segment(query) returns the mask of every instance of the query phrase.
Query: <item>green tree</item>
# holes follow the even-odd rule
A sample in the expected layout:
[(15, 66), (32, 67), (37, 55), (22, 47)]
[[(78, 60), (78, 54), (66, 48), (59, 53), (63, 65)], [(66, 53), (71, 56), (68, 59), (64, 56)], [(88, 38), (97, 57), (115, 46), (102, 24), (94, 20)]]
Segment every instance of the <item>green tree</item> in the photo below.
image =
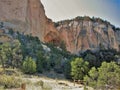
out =
[(36, 63), (37, 67), (37, 72), (38, 72), (42, 73), (44, 68), (45, 59), (42, 53), (42, 52), (39, 51), (37, 54), (37, 59)]
[(84, 78), (84, 82), (85, 80), (87, 85), (90, 84), (88, 85), (94, 88), (97, 88), (97, 84), (98, 76), (98, 72), (96, 68), (94, 67), (92, 67), (88, 74), (88, 76), (87, 74)]
[(23, 59), (21, 49), (21, 42), (20, 44), (19, 40), (15, 40), (10, 44), (12, 44), (11, 47), (11, 57), (10, 55), (11, 59), (11, 64), (14, 70), (15, 66), (16, 68), (20, 67), (22, 63), (22, 57)]
[(118, 66), (115, 62), (111, 62), (109, 63), (103, 62), (100, 68), (98, 68), (99, 77), (98, 78), (98, 87), (103, 88), (103, 89), (107, 87), (106, 86), (110, 87), (111, 88), (115, 88), (119, 86), (120, 82), (120, 66)]
[(95, 69), (94, 67), (89, 71), (88, 75), (84, 77), (84, 79), (87, 83), (88, 85), (98, 90), (99, 89), (105, 90), (111, 88), (112, 90), (116, 90), (116, 89), (120, 88), (119, 86), (120, 82), (120, 66), (118, 66), (115, 62), (111, 62), (109, 63), (103, 62), (101, 66), (99, 67), (101, 68)]
[(70, 64), (71, 60), (69, 62), (68, 59), (65, 63), (64, 68), (64, 74), (67, 79), (71, 79), (71, 62)]
[(6, 63), (5, 61), (6, 66), (10, 67), (11, 65), (14, 69), (14, 67), (20, 67), (22, 63), (22, 55), (20, 45), (21, 45), (19, 41), (18, 40), (14, 40), (11, 42), (3, 43), (1, 47), (2, 52), (1, 50), (1, 52), (4, 53), (5, 57), (6, 55)]
[(91, 54), (87, 54), (84, 59), (85, 60), (89, 62), (90, 67), (94, 67), (93, 66), (97, 67), (98, 63), (97, 65), (98, 61), (97, 63), (96, 58), (95, 56)]
[(0, 61), (2, 65), (3, 69), (4, 70), (5, 70), (5, 66), (6, 62), (8, 59), (8, 57), (7, 56), (9, 51), (11, 50), (10, 45), (9, 43), (2, 43), (0, 46)]
[(5, 65), (5, 60), (6, 56), (4, 51), (3, 53), (3, 48), (1, 44), (0, 47), (0, 64), (2, 64), (2, 67), (5, 72), (5, 66), (4, 63)]
[(30, 57), (26, 57), (25, 61), (23, 63), (23, 67), (22, 65), (23, 71), (24, 73), (28, 74), (32, 74), (36, 72), (36, 64), (34, 60)]
[(83, 59), (81, 58), (75, 58), (71, 63), (71, 74), (73, 79), (80, 80), (78, 79), (82, 80), (84, 76), (88, 73), (89, 69), (89, 63), (87, 61), (83, 61)]

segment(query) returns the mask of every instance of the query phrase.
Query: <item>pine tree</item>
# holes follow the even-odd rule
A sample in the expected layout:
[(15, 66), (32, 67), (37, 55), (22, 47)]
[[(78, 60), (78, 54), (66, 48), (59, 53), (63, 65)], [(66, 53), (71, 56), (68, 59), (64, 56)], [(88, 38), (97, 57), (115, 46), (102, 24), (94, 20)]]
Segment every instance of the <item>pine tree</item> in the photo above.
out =
[(74, 79), (78, 80), (82, 80), (84, 76), (88, 73), (89, 69), (88, 67), (89, 63), (87, 61), (83, 61), (83, 59), (81, 58), (75, 58), (71, 63), (71, 74), (73, 79), (76, 80)]
[(34, 60), (30, 57), (26, 57), (25, 61), (23, 63), (23, 72), (27, 74), (32, 74), (36, 72), (36, 64)]

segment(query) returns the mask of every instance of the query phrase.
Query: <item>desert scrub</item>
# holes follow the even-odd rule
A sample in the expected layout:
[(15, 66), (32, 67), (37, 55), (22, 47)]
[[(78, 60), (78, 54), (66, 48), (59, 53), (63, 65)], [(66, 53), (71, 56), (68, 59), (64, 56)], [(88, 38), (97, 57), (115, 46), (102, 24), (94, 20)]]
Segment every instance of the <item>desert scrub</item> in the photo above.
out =
[(48, 83), (44, 83), (43, 88), (42, 90), (52, 90), (52, 88)]
[(38, 81), (34, 84), (37, 86), (41, 86), (42, 89), (44, 84), (44, 83), (41, 79), (40, 81)]
[(27, 79), (22, 81), (22, 82), (26, 83), (28, 85), (32, 85), (33, 84), (31, 80)]
[(4, 75), (0, 75), (0, 85), (4, 88), (16, 88), (20, 87), (20, 86), (22, 82), (23, 81), (19, 78), (15, 78), (15, 76), (10, 76)]

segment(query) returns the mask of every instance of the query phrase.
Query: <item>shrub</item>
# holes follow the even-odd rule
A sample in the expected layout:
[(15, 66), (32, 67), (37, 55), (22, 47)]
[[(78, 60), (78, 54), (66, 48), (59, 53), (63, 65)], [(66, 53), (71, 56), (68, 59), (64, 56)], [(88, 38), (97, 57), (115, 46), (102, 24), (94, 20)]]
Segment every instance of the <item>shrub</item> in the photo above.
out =
[(52, 90), (52, 88), (48, 83), (44, 83), (43, 89), (41, 90)]
[(86, 80), (87, 85), (88, 85), (96, 89), (102, 89), (103, 90), (107, 88), (114, 90), (118, 89), (119, 90), (120, 78), (120, 66), (118, 66), (115, 62), (111, 62), (109, 63), (103, 62), (101, 66), (98, 68), (97, 69), (94, 67), (89, 71), (88, 75), (84, 77), (85, 82)]
[(70, 64), (71, 60), (69, 60), (65, 62), (64, 67), (64, 75), (67, 79), (71, 79), (71, 62)]
[(16, 88), (20, 87), (22, 80), (19, 78), (15, 78), (14, 76), (0, 75), (0, 85), (4, 88)]
[(38, 80), (35, 84), (35, 85), (40, 86), (41, 86), (42, 89), (44, 84), (44, 83), (41, 79), (39, 82)]
[(25, 61), (23, 63), (23, 72), (27, 74), (32, 74), (36, 72), (36, 64), (34, 60), (30, 57), (26, 57)]
[(71, 75), (73, 79), (78, 80), (82, 80), (85, 74), (86, 75), (88, 73), (89, 69), (88, 66), (89, 68), (89, 64), (86, 60), (85, 62), (82, 58), (75, 58), (71, 63)]

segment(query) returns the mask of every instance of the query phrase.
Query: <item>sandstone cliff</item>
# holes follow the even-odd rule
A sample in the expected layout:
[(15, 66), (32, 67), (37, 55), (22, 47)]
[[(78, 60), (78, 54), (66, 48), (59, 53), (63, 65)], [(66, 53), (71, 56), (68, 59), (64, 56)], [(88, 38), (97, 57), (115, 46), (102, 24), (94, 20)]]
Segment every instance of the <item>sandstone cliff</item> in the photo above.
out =
[(92, 19), (86, 16), (84, 17), (76, 17), (75, 19), (71, 20), (69, 20), (61, 21), (55, 24), (57, 29), (59, 32), (62, 40), (65, 42), (67, 50), (73, 53), (78, 53), (80, 51), (84, 51), (88, 49), (93, 50), (100, 50), (98, 49), (103, 48), (107, 49), (112, 48), (118, 50), (119, 50), (120, 44), (120, 30), (116, 30), (116, 28), (108, 22), (106, 21), (104, 21), (98, 18), (92, 18)]
[(22, 32), (26, 34), (33, 34), (31, 35), (39, 37), (40, 40), (44, 42), (44, 41), (48, 42), (50, 41), (54, 41), (58, 39), (58, 33), (53, 24), (51, 20), (46, 17), (43, 5), (42, 5), (40, 0), (0, 0), (0, 21), (4, 22), (4, 27), (11, 28), (20, 32)]
[(55, 24), (56, 25), (54, 28), (54, 24), (50, 19), (49, 20), (45, 14), (44, 8), (40, 0), (0, 0), (0, 20), (5, 28), (10, 29), (16, 30), (23, 33), (27, 34), (31, 34), (33, 36), (37, 36), (43, 42), (52, 42), (58, 45), (59, 44), (60, 44), (63, 40), (66, 45), (67, 50), (73, 53), (77, 53), (80, 51), (84, 51), (88, 49), (94, 50), (98, 50), (100, 48), (104, 48), (108, 49), (109, 48), (113, 48), (119, 50), (120, 48), (120, 32), (119, 28), (117, 31), (116, 28), (114, 26), (109, 23), (98, 18), (94, 18), (92, 19), (88, 17), (78, 17), (72, 20), (69, 20), (61, 21)]

